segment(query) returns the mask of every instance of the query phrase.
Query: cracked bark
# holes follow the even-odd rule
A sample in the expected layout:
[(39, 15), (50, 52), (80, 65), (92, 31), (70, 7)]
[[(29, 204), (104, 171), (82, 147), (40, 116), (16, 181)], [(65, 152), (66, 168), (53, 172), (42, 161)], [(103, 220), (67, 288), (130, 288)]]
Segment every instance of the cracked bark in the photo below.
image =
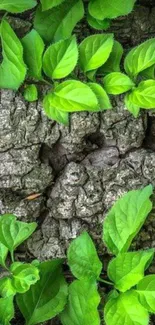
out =
[[(21, 259), (23, 254), (43, 260), (57, 256), (65, 256), (66, 249), (70, 241), (78, 235), (84, 229), (88, 230), (94, 239), (101, 255), (107, 256), (107, 251), (101, 241), (102, 223), (107, 211), (118, 197), (129, 190), (139, 188), (151, 183), (155, 186), (155, 117), (154, 112), (142, 111), (139, 118), (135, 119), (126, 111), (121, 97), (113, 100), (114, 110), (97, 114), (85, 113), (72, 114), (69, 128), (60, 125), (47, 119), (42, 110), (41, 103), (25, 103), (20, 94), (2, 89), (0, 101), (0, 213), (14, 213), (22, 220), (31, 221), (35, 219), (38, 223), (38, 229), (28, 241), (26, 247), (21, 247), (17, 254)], [(111, 31), (115, 31), (115, 38), (121, 42), (127, 49), (155, 35), (155, 6), (154, 2), (142, 0), (138, 8), (127, 17), (113, 21)], [(155, 223), (153, 211), (134, 244), (132, 248), (141, 248), (154, 247)], [(24, 24), (20, 18), (10, 18), (18, 33), (27, 31), (32, 23)], [(79, 39), (91, 33), (91, 29), (86, 26), (80, 25), (76, 28), (79, 34)], [(26, 197), (33, 193), (40, 193), (39, 197), (34, 200), (27, 200)], [(155, 272), (154, 264), (149, 271)], [(50, 325), (56, 325), (55, 319)]]

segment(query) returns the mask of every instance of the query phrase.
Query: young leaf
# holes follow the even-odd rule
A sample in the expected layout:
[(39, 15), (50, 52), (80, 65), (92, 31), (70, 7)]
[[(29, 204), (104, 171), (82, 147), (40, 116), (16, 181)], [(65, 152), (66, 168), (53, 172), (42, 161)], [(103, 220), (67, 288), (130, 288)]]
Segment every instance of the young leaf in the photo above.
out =
[(0, 241), (8, 248), (12, 255), (16, 247), (18, 246), (24, 241), (33, 233), (37, 226), (38, 225), (34, 222), (35, 223), (27, 223), (19, 221), (18, 222), (16, 216), (9, 214), (4, 214), (0, 219)]
[(89, 12), (94, 18), (102, 20), (106, 18), (110, 18), (111, 19), (115, 18), (119, 16), (127, 15), (128, 14), (132, 11), (134, 4), (136, 0), (91, 0), (89, 3), (89, 8), (88, 6)]
[(83, 40), (79, 47), (79, 52), (80, 56), (79, 57), (80, 61), (80, 65), (82, 69), (85, 73), (92, 70), (96, 69), (103, 65), (107, 60), (111, 52), (113, 45), (113, 34), (95, 34), (97, 35), (92, 35)]
[(139, 303), (136, 292), (132, 290), (125, 293), (120, 294), (117, 298), (113, 298), (109, 299), (104, 309), (104, 317), (106, 325), (118, 325), (116, 324), (123, 325), (148, 325), (149, 323), (149, 315), (146, 309)]
[(10, 271), (12, 274), (12, 285), (16, 291), (16, 292), (20, 293), (24, 293), (30, 289), (30, 286), (35, 284), (39, 279), (39, 272), (38, 268), (30, 264), (24, 264), (20, 262), (13, 262), (15, 263), (11, 264)]
[(126, 107), (131, 114), (132, 112), (132, 114), (136, 119), (138, 116), (140, 111), (140, 107), (137, 105), (133, 104), (131, 100), (130, 99), (130, 94), (131, 93), (125, 95), (125, 103)]
[(0, 265), (2, 265), (5, 269), (5, 263), (8, 253), (8, 248), (5, 246), (0, 242)]
[(45, 11), (57, 6), (61, 4), (64, 0), (41, 0), (42, 7), (42, 11)]
[(38, 98), (38, 92), (37, 88), (34, 84), (30, 84), (32, 85), (29, 85), (25, 88), (24, 93), (24, 97), (26, 101), (31, 102), (36, 101)]
[(5, 298), (6, 297), (14, 296), (16, 293), (16, 291), (12, 284), (12, 279), (8, 277), (3, 277), (5, 278), (1, 278), (0, 281), (0, 295)]
[(142, 81), (138, 86), (138, 87), (131, 92), (129, 96), (129, 99), (133, 104), (145, 109), (150, 109), (155, 107), (155, 80), (145, 80), (147, 81)]
[[(97, 111), (99, 110), (97, 98), (89, 86), (79, 81), (72, 80), (68, 80), (60, 84), (55, 88), (54, 92), (49, 93), (48, 96), (48, 101), (51, 109), (54, 108), (52, 107), (60, 109), (62, 111), (66, 112), (85, 111)], [(44, 98), (43, 105), (46, 110), (45, 100)]]
[(11, 325), (10, 322), (13, 319), (14, 315), (14, 309), (13, 300), (13, 296), (8, 296), (10, 297), (0, 298), (0, 324), (5, 325)]
[(155, 250), (151, 249), (147, 251), (145, 251), (129, 252), (120, 254), (109, 263), (108, 268), (108, 277), (114, 282), (115, 286), (115, 288), (119, 290), (120, 291), (124, 292), (128, 290), (132, 287), (136, 285), (144, 276), (144, 272), (145, 270), (149, 265), (152, 261), (154, 255), (154, 251)]
[(140, 45), (132, 49), (128, 54), (125, 59), (124, 63), (124, 67), (127, 74), (131, 77), (137, 77), (137, 76), (139, 73), (155, 64), (155, 38), (153, 38), (151, 39), (146, 41)]
[(60, 79), (65, 77), (71, 73), (74, 69), (77, 63), (78, 59), (78, 49), (76, 40), (75, 36), (73, 36), (68, 39), (62, 40), (49, 46), (44, 55), (43, 60), (43, 68), (44, 72), (49, 78), (54, 79)]
[(149, 275), (147, 276), (146, 276), (138, 283), (136, 292), (137, 292), (139, 297), (138, 297), (140, 302), (143, 306), (146, 309), (151, 313), (155, 313), (155, 275)]
[(84, 14), (84, 8), (82, 0), (72, 0), (68, 1), (68, 0), (63, 2), (60, 6), (56, 7), (53, 8), (47, 11), (42, 12), (42, 10), (41, 6), (39, 6), (36, 12), (35, 18), (34, 21), (34, 26), (35, 28), (43, 38), (45, 41), (49, 42), (54, 41), (58, 41), (62, 39), (65, 39), (70, 37), (74, 28), (78, 21), (79, 21), (83, 18)]
[(56, 259), (58, 260), (53, 260), (40, 263), (38, 266), (40, 276), (40, 280), (34, 285), (30, 287), (30, 290), (23, 294), (17, 295), (17, 302), (18, 306), (26, 321), (26, 325), (34, 325), (48, 320), (54, 317), (58, 314), (63, 310), (66, 303), (67, 297), (67, 285), (63, 276), (61, 267), (63, 260)]
[(35, 0), (1, 0), (0, 5), (0, 10), (5, 10), (12, 13), (20, 13), (25, 11), (31, 9), (37, 5), (37, 1)]
[(113, 72), (104, 77), (103, 80), (104, 87), (107, 93), (110, 94), (116, 95), (121, 94), (128, 91), (128, 90), (132, 89), (135, 85), (131, 79), (126, 75), (122, 73), (118, 72)]
[(88, 83), (88, 84), (92, 90), (95, 94), (98, 100), (99, 105), (101, 112), (102, 110), (111, 109), (112, 107), (112, 106), (109, 98), (107, 94), (101, 85), (96, 83)]
[(103, 238), (109, 250), (115, 255), (121, 252), (126, 252), (128, 249), (133, 239), (139, 231), (145, 221), (148, 214), (152, 208), (152, 204), (149, 198), (152, 193), (152, 186), (150, 185), (141, 190), (136, 190), (130, 191), (126, 194), (121, 197), (113, 206), (107, 215), (104, 223), (103, 230)]
[(100, 298), (99, 294), (97, 290), (97, 286), (96, 282), (91, 281), (93, 280), (83, 279), (85, 280), (77, 280), (72, 283), (69, 287), (69, 294), (68, 303), (64, 311), (62, 312), (61, 317), (61, 321), (63, 325), (98, 325), (100, 324), (100, 320), (99, 313), (97, 309), (100, 302)]
[(102, 20), (96, 19), (89, 14), (89, 13), (88, 11), (87, 18), (88, 24), (93, 28), (99, 30), (105, 30), (109, 28), (110, 26), (110, 20), (108, 19)]
[(99, 68), (99, 73), (101, 74), (105, 74), (113, 72), (120, 72), (120, 64), (123, 54), (123, 48), (121, 44), (117, 41), (114, 41), (114, 44), (112, 50), (108, 59), (104, 64), (103, 66)]
[(28, 68), (28, 72), (29, 76), (38, 80), (41, 80), (42, 78), (42, 59), (44, 48), (44, 43), (42, 39), (36, 30), (32, 29), (23, 39), (22, 37), (22, 41), (24, 52), (24, 57), (25, 63), (26, 63)]
[(48, 117), (49, 118), (56, 121), (56, 122), (61, 123), (65, 125), (68, 125), (69, 123), (69, 114), (68, 112), (60, 111), (58, 108), (54, 107), (51, 106), (51, 101), (52, 93), (48, 93), (44, 98), (43, 102), (43, 106), (45, 113)]
[(16, 90), (18, 89), (24, 80), (26, 73), (26, 67), (23, 60), (23, 49), (21, 43), (7, 21), (3, 20), (0, 26), (0, 32), (2, 44), (2, 50), (3, 60), (0, 66), (0, 88), (6, 88)]
[(90, 278), (98, 279), (102, 269), (102, 264), (99, 259), (97, 253), (96, 249), (93, 242), (91, 238), (88, 234), (87, 232), (83, 232), (80, 236), (73, 240), (68, 249), (67, 256), (68, 260), (68, 264), (74, 276), (79, 279)]

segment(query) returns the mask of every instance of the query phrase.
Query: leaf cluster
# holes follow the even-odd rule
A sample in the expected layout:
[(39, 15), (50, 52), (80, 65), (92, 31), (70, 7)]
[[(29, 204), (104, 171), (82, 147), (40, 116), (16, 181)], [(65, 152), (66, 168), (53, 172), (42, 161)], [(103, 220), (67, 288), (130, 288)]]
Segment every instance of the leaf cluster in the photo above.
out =
[[(145, 59), (145, 68), (141, 67), (143, 55), (148, 44), (144, 45), (142, 49), (136, 51), (136, 57), (134, 49), (127, 56), (125, 62), (125, 70), (127, 75), (120, 72), (120, 64), (123, 53), (123, 49), (120, 43), (114, 40), (113, 34), (109, 33), (105, 34), (95, 34), (84, 39), (79, 46), (76, 37), (72, 32), (76, 25), (84, 16), (85, 10), (83, 0), (41, 0), (39, 5), (36, 0), (2, 0), (0, 6), (0, 10), (5, 10), (13, 14), (22, 12), (36, 7), (33, 25), (33, 29), (29, 32), (21, 39), (19, 39), (6, 19), (2, 19), (0, 27), (3, 59), (0, 68), (0, 88), (8, 88), (16, 90), (27, 80), (23, 92), (24, 96), (27, 101), (35, 101), (39, 98), (37, 83), (42, 82), (48, 84), (50, 88), (49, 93), (43, 98), (43, 107), (47, 116), (52, 119), (64, 124), (68, 124), (69, 120), (69, 112), (84, 111), (96, 112), (112, 108), (108, 94), (114, 95), (126, 92), (125, 102), (128, 110), (132, 112), (134, 116), (137, 116), (140, 108), (152, 108), (155, 102), (151, 97), (151, 104), (149, 101), (150, 95), (154, 90), (154, 82), (146, 80), (136, 88), (135, 79), (136, 75), (133, 75), (131, 69), (137, 68), (137, 56), (140, 56), (139, 63), (140, 72), (144, 71), (143, 77), (148, 78), (154, 66), (154, 55), (153, 55), (155, 40), (150, 40), (150, 50), (148, 49)], [(93, 28), (102, 29), (106, 29), (109, 25), (110, 20), (119, 16), (125, 15), (131, 12), (136, 1), (134, 0), (90, 0), (87, 8), (88, 16), (88, 21)], [(77, 79), (77, 75), (82, 73), (81, 77), (83, 82)], [(145, 97), (145, 105), (141, 95), (142, 92)], [(70, 80), (65, 80), (67, 76)], [(129, 94), (128, 90), (132, 90)]]
[[(107, 247), (110, 252), (114, 256), (109, 263), (106, 271), (103, 272), (103, 264), (98, 255), (94, 244), (91, 238), (87, 232), (80, 233), (82, 234), (70, 243), (67, 253), (67, 262), (72, 274), (75, 279), (68, 285), (63, 274), (62, 269), (63, 259), (55, 259), (43, 262), (35, 260), (31, 263), (23, 263), (18, 261), (14, 262), (14, 250), (25, 240), (32, 234), (36, 227), (36, 223), (25, 223), (17, 220), (14, 215), (4, 215), (0, 216), (0, 264), (7, 270), (8, 276), (1, 277), (0, 284), (0, 323), (3, 325), (10, 325), (10, 321), (14, 316), (14, 298), (16, 295), (16, 302), (26, 322), (26, 325), (34, 325), (52, 319), (57, 315), (63, 325), (100, 325), (102, 317), (106, 325), (149, 325), (149, 313), (155, 313), (155, 275), (144, 275), (150, 265), (154, 257), (154, 249), (135, 251), (129, 250), (132, 241), (141, 228), (152, 208), (152, 204), (150, 198), (152, 194), (152, 186), (150, 185), (143, 189), (130, 191), (122, 196), (113, 206), (108, 213), (103, 224), (103, 234), (102, 238)], [(6, 263), (6, 258), (9, 251), (11, 255), (12, 263)], [(107, 288), (103, 291), (103, 284)]]

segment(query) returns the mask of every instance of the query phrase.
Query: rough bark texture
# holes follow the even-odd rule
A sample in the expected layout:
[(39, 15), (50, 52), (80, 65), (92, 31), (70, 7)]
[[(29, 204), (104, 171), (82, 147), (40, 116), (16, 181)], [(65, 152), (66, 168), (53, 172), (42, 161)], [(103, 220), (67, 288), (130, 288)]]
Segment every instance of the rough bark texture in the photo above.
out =
[[(84, 229), (88, 230), (95, 240), (102, 256), (107, 250), (101, 242), (102, 223), (107, 210), (120, 195), (128, 190), (143, 187), (151, 182), (155, 186), (155, 116), (153, 112), (143, 111), (138, 119), (134, 119), (125, 109), (122, 98), (113, 99), (113, 110), (97, 114), (82, 113), (72, 114), (69, 128), (60, 125), (47, 119), (42, 110), (41, 103), (26, 104), (20, 94), (2, 89), (0, 103), (0, 213), (12, 212), (23, 220), (38, 222), (38, 229), (27, 243), (26, 252), (31, 256), (43, 260), (57, 256), (65, 256), (66, 249), (70, 240), (74, 238)], [(111, 30), (115, 32), (115, 38), (121, 41), (127, 49), (149, 38), (155, 36), (155, 2), (143, 0), (131, 15), (119, 19), (113, 22)], [(155, 220), (153, 212), (133, 245), (137, 248), (155, 247)], [(22, 25), (25, 32), (31, 24), (25, 24), (19, 19), (10, 18), (19, 33)], [(92, 30), (87, 26), (81, 30), (80, 24), (77, 28), (79, 38), (83, 37), (82, 30), (87, 36)], [(33, 200), (28, 200), (27, 196), (33, 193), (40, 193), (39, 197)], [(25, 254), (25, 250), (21, 248), (20, 257)], [(150, 272), (155, 272), (155, 267), (151, 266)], [(50, 324), (55, 325), (57, 321), (53, 320)]]

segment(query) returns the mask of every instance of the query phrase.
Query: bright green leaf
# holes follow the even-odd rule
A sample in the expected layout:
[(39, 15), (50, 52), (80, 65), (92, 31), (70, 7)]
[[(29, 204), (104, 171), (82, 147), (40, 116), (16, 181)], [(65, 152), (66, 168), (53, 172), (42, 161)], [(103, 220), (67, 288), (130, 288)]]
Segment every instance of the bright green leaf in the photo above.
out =
[(109, 98), (107, 94), (101, 85), (96, 83), (88, 83), (88, 84), (92, 90), (95, 94), (98, 100), (99, 105), (101, 112), (102, 110), (111, 109), (112, 107), (112, 106)]
[(96, 249), (93, 242), (91, 238), (87, 232), (83, 232), (80, 236), (73, 240), (68, 249), (67, 256), (68, 260), (68, 264), (74, 276), (79, 279), (90, 278), (98, 279), (102, 269), (102, 264), (98, 257)]
[(136, 105), (142, 108), (147, 109), (155, 108), (155, 80), (145, 80), (147, 81), (142, 81), (138, 86), (138, 87), (131, 92), (129, 96), (130, 101), (135, 105)]
[(83, 2), (80, 0), (71, 0), (69, 1), (65, 1), (59, 6), (43, 12), (41, 6), (39, 6), (36, 12), (34, 23), (35, 28), (43, 38), (45, 41), (50, 42), (53, 40), (58, 41), (62, 39), (65, 39), (70, 37), (74, 28), (78, 21), (79, 21), (83, 18), (84, 14), (84, 9)]
[(36, 101), (38, 98), (38, 92), (37, 88), (34, 84), (30, 84), (32, 85), (29, 85), (25, 88), (24, 93), (24, 97), (26, 101), (31, 102)]
[(145, 270), (149, 265), (152, 261), (154, 255), (154, 251), (155, 250), (151, 249), (147, 251), (145, 251), (129, 252), (120, 254), (109, 263), (108, 268), (108, 276), (110, 280), (114, 282), (115, 286), (115, 288), (119, 290), (120, 291), (124, 292), (128, 290), (132, 287), (136, 285), (144, 276), (144, 272)]
[(120, 294), (118, 297), (109, 299), (109, 300), (105, 306), (104, 311), (104, 317), (106, 325), (148, 325), (149, 323), (149, 315), (147, 311), (140, 303), (139, 303), (136, 292), (132, 290), (125, 293)]
[(102, 20), (96, 19), (89, 14), (89, 11), (87, 15), (87, 20), (90, 26), (95, 29), (100, 30), (105, 30), (109, 28), (110, 26), (110, 20), (108, 19)]
[(97, 290), (97, 284), (91, 280), (87, 280), (85, 279), (83, 280), (77, 280), (72, 283), (69, 287), (69, 294), (68, 303), (64, 311), (62, 312), (61, 317), (61, 321), (63, 325), (98, 325), (100, 324), (100, 320), (99, 313), (97, 309), (100, 302), (100, 298), (99, 294)]
[(116, 72), (120, 72), (120, 63), (122, 58), (123, 52), (123, 48), (121, 44), (119, 42), (115, 41), (113, 46), (112, 51), (108, 59), (105, 63), (100, 69), (99, 67), (99, 73), (103, 73), (103, 74), (107, 73)]
[(42, 8), (43, 11), (45, 11), (57, 6), (61, 4), (64, 0), (41, 0)]
[(10, 297), (0, 298), (0, 324), (5, 325), (11, 325), (10, 322), (13, 319), (14, 315), (14, 309), (13, 300), (13, 296), (8, 296)]
[(67, 112), (61, 111), (57, 108), (56, 107), (52, 107), (51, 104), (52, 93), (48, 93), (44, 98), (43, 103), (43, 107), (45, 112), (48, 117), (49, 118), (56, 121), (56, 122), (61, 123), (65, 125), (68, 125), (69, 123), (69, 113)]
[(19, 262), (13, 262), (15, 263), (11, 264), (10, 271), (12, 274), (12, 285), (18, 293), (24, 293), (30, 289), (30, 286), (35, 284), (39, 279), (39, 272), (38, 268), (33, 265), (26, 263), (28, 264), (26, 264)]
[(89, 11), (89, 12), (94, 18), (102, 20), (106, 18), (110, 18), (111, 19), (115, 18), (119, 16), (127, 15), (128, 14), (132, 11), (134, 4), (136, 0), (91, 0), (88, 7)]
[(5, 263), (8, 253), (8, 248), (5, 246), (0, 242), (0, 266), (1, 264), (4, 268), (5, 267)]
[(0, 219), (0, 240), (9, 250), (12, 254), (16, 247), (17, 247), (24, 241), (33, 233), (37, 226), (38, 225), (34, 222), (35, 223), (28, 223), (22, 222), (17, 220), (16, 216), (9, 214), (4, 214)]
[(24, 56), (25, 64), (26, 62), (28, 69), (28, 75), (38, 80), (41, 80), (42, 78), (42, 59), (44, 48), (44, 43), (42, 39), (36, 30), (32, 29), (23, 39), (22, 37), (22, 41), (24, 52)]
[(0, 279), (0, 295), (3, 297), (8, 297), (12, 296), (16, 294), (16, 290), (13, 286), (12, 283), (12, 279), (8, 277), (3, 277), (5, 278)]
[(104, 223), (103, 230), (103, 239), (106, 244), (108, 248), (112, 253), (116, 255), (120, 252), (126, 252), (128, 249), (133, 239), (139, 231), (145, 221), (148, 214), (152, 208), (152, 204), (149, 198), (152, 193), (152, 186), (150, 185), (141, 190), (136, 190), (130, 191), (126, 194), (121, 197), (113, 206), (107, 215)]
[(95, 34), (97, 35), (92, 35), (83, 40), (79, 47), (79, 51), (80, 57), (79, 55), (80, 65), (81, 67), (84, 72), (90, 71), (98, 68), (104, 64), (107, 60), (112, 50), (113, 44), (113, 34)]
[(109, 74), (103, 78), (103, 84), (106, 91), (109, 94), (117, 95), (126, 92), (134, 87), (135, 85), (131, 79), (126, 75), (120, 72), (114, 72)]
[[(99, 110), (98, 103), (97, 99), (94, 93), (89, 86), (79, 81), (72, 80), (68, 80), (58, 85), (53, 92), (49, 93), (48, 96), (49, 110), (53, 108), (60, 109), (60, 111), (68, 112), (83, 111), (97, 111)], [(43, 103), (43, 107), (44, 107), (46, 111), (46, 105), (45, 100), (47, 100), (45, 96)]]
[(37, 1), (35, 0), (1, 0), (0, 3), (0, 10), (5, 10), (12, 13), (20, 13), (25, 11), (31, 9), (37, 5)]
[(3, 60), (0, 66), (0, 88), (6, 88), (16, 90), (18, 89), (24, 80), (26, 73), (26, 67), (23, 60), (23, 49), (21, 43), (7, 21), (3, 20), (0, 26), (0, 33), (2, 44), (2, 52)]
[(78, 59), (78, 49), (76, 40), (75, 36), (73, 36), (68, 39), (64, 40), (62, 40), (49, 46), (44, 55), (43, 60), (43, 68), (45, 73), (49, 78), (54, 79), (60, 79), (65, 77), (71, 73), (74, 69), (77, 63)]
[(155, 64), (155, 38), (153, 38), (146, 41), (140, 45), (132, 49), (128, 54), (125, 59), (124, 65), (126, 73), (131, 77), (136, 77), (139, 73)]
[(132, 114), (135, 118), (138, 117), (140, 111), (140, 107), (137, 105), (133, 104), (131, 100), (130, 99), (130, 95), (131, 93), (127, 94), (125, 96), (125, 103), (126, 107), (131, 114), (132, 112)]
[(138, 283), (136, 292), (138, 293), (140, 303), (142, 304), (145, 309), (146, 309), (151, 313), (155, 313), (155, 275), (150, 275), (146, 276)]
[(63, 276), (61, 267), (63, 260), (56, 259), (58, 260), (53, 260), (40, 263), (38, 266), (40, 276), (40, 280), (34, 285), (30, 287), (30, 290), (23, 294), (17, 296), (17, 302), (18, 306), (26, 321), (26, 325), (34, 325), (48, 320), (54, 317), (58, 314), (63, 310), (66, 303), (67, 297), (67, 285)]

